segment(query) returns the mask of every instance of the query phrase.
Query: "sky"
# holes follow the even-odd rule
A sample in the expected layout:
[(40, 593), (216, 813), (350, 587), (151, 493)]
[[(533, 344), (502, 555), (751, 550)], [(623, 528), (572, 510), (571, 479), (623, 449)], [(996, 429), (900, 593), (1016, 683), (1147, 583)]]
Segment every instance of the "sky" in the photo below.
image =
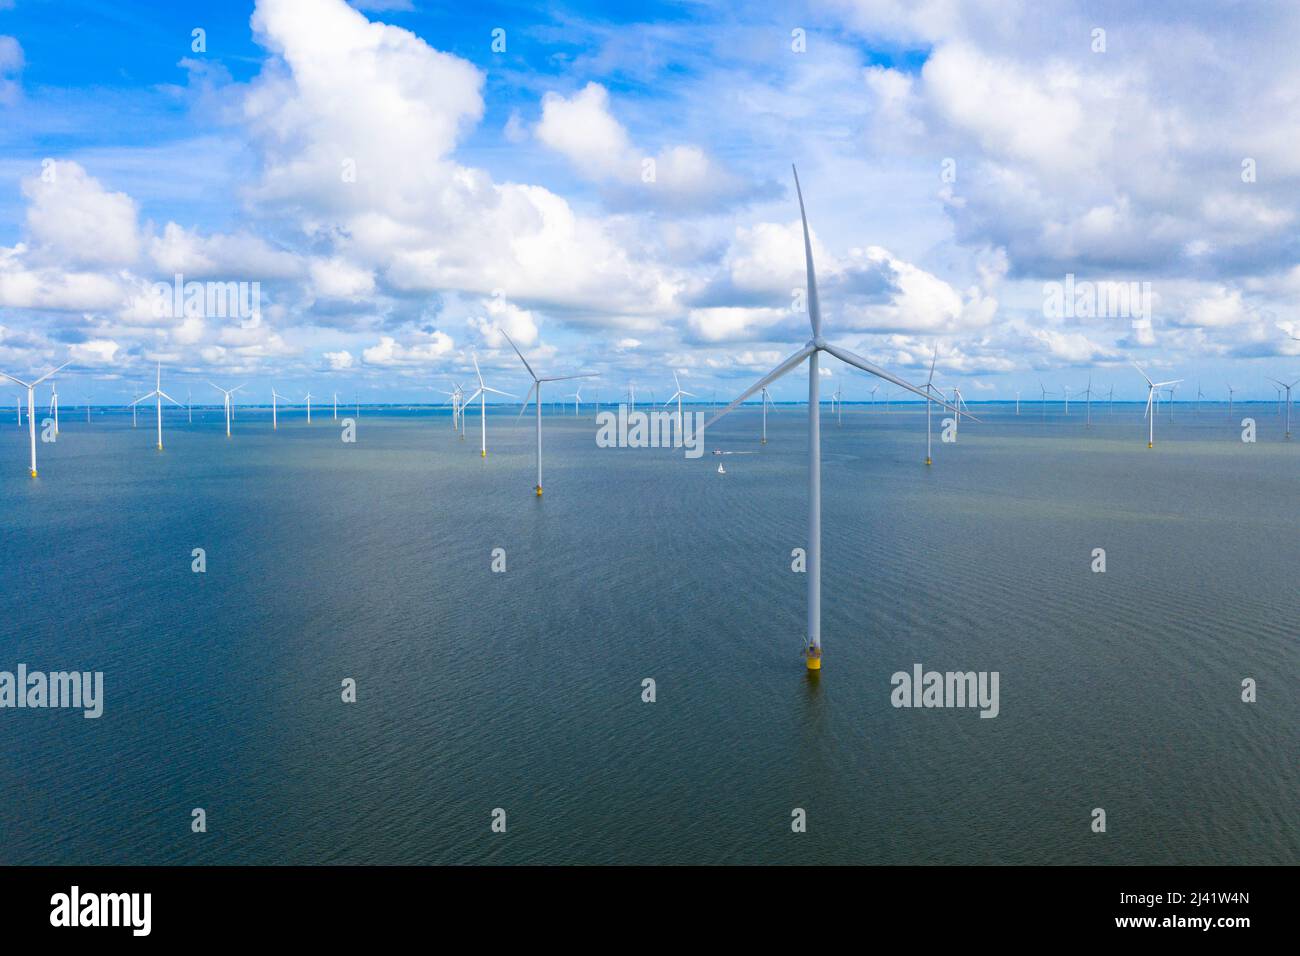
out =
[[(797, 164), (810, 220), (826, 337), (911, 380), (959, 386), (971, 402), (1114, 387), (1116, 399), (1145, 398), (1138, 362), (1158, 378), (1184, 378), (1179, 399), (1275, 398), (1269, 378), (1300, 379), (1300, 60), (1300, 5), (1285, 3), (830, 0), (824, 3), (438, 3), (422, 0), (273, 0), (154, 4), (124, 0), (0, 0), (0, 369), (23, 378), (60, 364), (64, 401), (122, 402), (151, 389), (157, 363), (170, 393), (247, 383), (243, 400), (335, 391), (367, 401), (441, 402), (453, 382), (470, 383), (476, 355), (488, 385), (523, 395), (529, 380), (505, 337), (511, 337), (541, 374), (596, 373), (582, 392), (610, 402), (635, 381), (638, 395), (668, 399), (674, 382), (703, 399), (732, 397), (809, 340), (802, 244), (791, 164)], [(866, 400), (877, 380), (827, 359), (822, 372), (851, 401)], [(807, 387), (794, 375), (772, 388), (776, 400), (798, 400)]]

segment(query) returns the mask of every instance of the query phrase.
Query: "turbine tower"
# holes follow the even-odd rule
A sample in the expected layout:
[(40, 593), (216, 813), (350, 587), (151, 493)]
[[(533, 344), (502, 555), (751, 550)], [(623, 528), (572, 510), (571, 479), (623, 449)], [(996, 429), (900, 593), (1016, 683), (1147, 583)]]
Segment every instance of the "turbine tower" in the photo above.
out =
[(50, 411), (53, 416), (53, 423), (54, 435), (56, 438), (60, 434), (59, 421), (59, 408), (57, 388), (57, 379), (51, 379), (52, 391), (50, 405)]
[[(521, 360), (533, 381), (520, 412), (519, 417), (526, 411), (529, 400), (535, 393), (536, 397), (536, 447), (537, 451), (536, 466), (536, 476), (535, 495), (539, 497), (543, 494), (542, 477), (542, 408), (541, 387), (544, 382), (554, 382), (589, 377), (595, 377), (595, 373), (586, 373), (564, 376), (538, 377), (534, 371), (510, 337), (502, 330), (503, 335)], [(481, 389), (486, 387), (481, 385)]]
[(157, 446), (158, 451), (163, 451), (162, 428), (161, 403), (164, 398), (181, 408), (180, 403), (175, 400), (161, 389), (160, 372), (160, 363), (158, 363), (156, 373), (156, 385), (155, 390), (135, 400), (133, 405), (151, 398), (156, 398)]
[(0, 372), (6, 378), (18, 385), (27, 389), (28, 399), (27, 408), (30, 444), (30, 477), (37, 478), (36, 442), (34, 408), (34, 394), (36, 386), (48, 379), (71, 363), (66, 361), (65, 363), (30, 383), (25, 382), (7, 373)]
[(309, 426), (311, 422), (311, 403), (312, 395), (309, 390), (305, 395), (306, 409), (306, 422)]
[(809, 447), (809, 510), (806, 572), (808, 589), (806, 665), (810, 671), (820, 671), (822, 655), (821, 638), (821, 519), (819, 365), (820, 354), (824, 352), (868, 373), (918, 394), (929, 402), (936, 400), (925, 392), (855, 354), (828, 342), (822, 335), (822, 324), (809, 230), (796, 169), (794, 174), (800, 206), (805, 250), (807, 281), (807, 299), (812, 338), (806, 345), (745, 391), (711, 419), (710, 425), (737, 407), (748, 398), (808, 360)]
[(278, 430), (278, 401), (282, 400), (289, 402), (292, 400), (279, 395), (277, 391), (272, 387), (273, 407), (273, 430)]

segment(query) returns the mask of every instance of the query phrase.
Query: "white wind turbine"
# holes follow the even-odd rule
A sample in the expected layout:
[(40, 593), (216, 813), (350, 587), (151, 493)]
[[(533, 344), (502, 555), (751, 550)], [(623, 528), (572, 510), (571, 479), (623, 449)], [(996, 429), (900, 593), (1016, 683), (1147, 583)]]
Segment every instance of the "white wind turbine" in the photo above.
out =
[(575, 392), (565, 397), (573, 398), (574, 400), (575, 417), (580, 416), (581, 390), (579, 386), (575, 391)]
[[(960, 420), (962, 416), (962, 407), (969, 408), (957, 385), (952, 388), (954, 393), (953, 404), (957, 413), (954, 420), (953, 438), (955, 442), (958, 437)], [(966, 417), (973, 418), (967, 410)], [(927, 403), (927, 412), (929, 412), (929, 403)]]
[(762, 431), (761, 444), (767, 444), (767, 409), (770, 404), (775, 409), (775, 404), (771, 399), (770, 394), (767, 388), (763, 387), (761, 391), (762, 417)]
[(819, 359), (824, 352), (868, 373), (898, 385), (930, 401), (936, 401), (925, 392), (851, 352), (827, 342), (822, 335), (822, 324), (809, 231), (796, 170), (795, 177), (803, 227), (807, 280), (807, 299), (812, 338), (806, 345), (749, 388), (713, 417), (711, 424), (737, 407), (748, 398), (807, 360), (808, 364), (809, 446), (809, 511), (806, 571), (808, 590), (807, 629), (807, 668), (818, 672), (821, 668), (821, 513)]
[(875, 395), (880, 386), (878, 384), (873, 386), (870, 390), (870, 394), (871, 400), (872, 411), (874, 411), (875, 399)]
[(135, 401), (133, 405), (151, 398), (156, 398), (157, 447), (158, 452), (163, 450), (162, 429), (161, 403), (164, 398), (181, 408), (180, 404), (161, 389), (160, 370), (160, 363), (158, 363), (156, 373), (156, 386), (154, 390)]
[(1154, 441), (1154, 422), (1158, 409), (1153, 407), (1153, 403), (1158, 401), (1158, 389), (1177, 384), (1184, 380), (1174, 380), (1157, 383), (1153, 382), (1141, 367), (1134, 363), (1134, 367), (1140, 372), (1148, 384), (1149, 388), (1145, 416), (1149, 422), (1149, 438), (1148, 447), (1152, 449)]
[(512, 398), (517, 396), (486, 386), (483, 380), (477, 361), (476, 355), (472, 355), (476, 375), (479, 385), (477, 391), (467, 399), (467, 404), (472, 402), (475, 398), (480, 398), (481, 444), (481, 457), (486, 457), (486, 393), (490, 392)]
[(1229, 394), (1229, 403), (1228, 415), (1231, 420), (1233, 407), (1233, 400), (1235, 391), (1234, 387), (1229, 384), (1227, 386)]
[(338, 393), (335, 391), (333, 394), (333, 419), (337, 420), (338, 397)]
[(311, 422), (311, 400), (313, 397), (309, 390), (305, 395), (306, 409), (306, 422), (309, 426)]
[(630, 382), (627, 387), (629, 404), (629, 413), (635, 411), (635, 384)]
[[(927, 380), (923, 387), (928, 397), (938, 396), (938, 400), (942, 401), (942, 393), (933, 383), (933, 379), (937, 357), (937, 345), (932, 358), (932, 363)], [(927, 418), (927, 451), (925, 461), (926, 466), (932, 465), (931, 450), (932, 452), (931, 420), (932, 402), (928, 400), (926, 404)]]
[(448, 401), (444, 403), (444, 407), (449, 404), (452, 408), (453, 416), (452, 414), (453, 429), (454, 433), (459, 433), (459, 422), (460, 408), (459, 404), (460, 392), (460, 387), (454, 384), (453, 391), (440, 390), (441, 393), (448, 396)]
[(233, 388), (228, 390), (209, 382), (213, 388), (223, 393), (225, 417), (226, 429), (226, 438), (231, 437), (232, 401), (233, 393), (243, 388), (242, 384)]
[(510, 344), (524, 365), (533, 381), (519, 414), (520, 418), (526, 410), (529, 400), (535, 393), (536, 397), (536, 420), (537, 476), (535, 488), (535, 494), (540, 497), (543, 493), (542, 478), (542, 408), (541, 387), (544, 382), (554, 382), (589, 377), (595, 377), (595, 373), (586, 373), (564, 376), (539, 377), (534, 371), (510, 337), (502, 329), (502, 334)]
[(56, 439), (60, 432), (59, 421), (59, 408), (57, 388), (57, 379), (51, 379), (52, 391), (50, 405), (50, 412), (53, 416), (53, 432)]
[(837, 381), (836, 389), (833, 396), (837, 417), (837, 427), (842, 426), (842, 383)]
[(281, 400), (288, 402), (292, 400), (278, 394), (274, 387), (272, 388), (273, 406), (273, 430), (278, 430), (278, 401)]
[(36, 386), (72, 363), (66, 361), (65, 363), (42, 376), (30, 383), (25, 382), (7, 373), (0, 372), (1, 375), (18, 385), (27, 389), (28, 399), (27, 409), (30, 444), (30, 477), (37, 478), (36, 443), (34, 409), (34, 394)]
[(1300, 384), (1300, 379), (1290, 384), (1271, 378), (1269, 380), (1274, 382), (1284, 390), (1286, 394), (1285, 402), (1286, 406), (1286, 418), (1285, 437), (1288, 441), (1291, 437), (1291, 423), (1292, 389), (1298, 384)]
[(1015, 413), (1018, 417), (1020, 413), (1020, 401), (1021, 391), (1017, 389), (1016, 394), (1016, 402)]
[(1091, 428), (1091, 396), (1092, 392), (1091, 387), (1091, 376), (1089, 375), (1087, 386), (1084, 393), (1086, 397), (1086, 427)]
[(1046, 411), (1047, 397), (1053, 393), (1048, 392), (1042, 382), (1040, 382), (1042, 419), (1046, 421)]
[(682, 389), (676, 372), (674, 370), (673, 374), (676, 391), (664, 405), (670, 405), (675, 399), (678, 407), (677, 422), (677, 426), (678, 434), (682, 434), (683, 421), (682, 400), (682, 396), (696, 397), (694, 394)]

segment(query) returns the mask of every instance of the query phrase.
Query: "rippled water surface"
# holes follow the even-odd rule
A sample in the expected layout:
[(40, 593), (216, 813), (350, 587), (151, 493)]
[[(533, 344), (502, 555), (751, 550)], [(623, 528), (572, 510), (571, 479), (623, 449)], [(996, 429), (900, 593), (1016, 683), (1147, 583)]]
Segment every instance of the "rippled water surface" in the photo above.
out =
[[(505, 409), (488, 415), (488, 458), (479, 457), (476, 414), (462, 442), (444, 412), (362, 409), (356, 444), (341, 443), (336, 423), (247, 410), (226, 441), (215, 409), (168, 421), (164, 454), (119, 411), (66, 417), (58, 444), (40, 446), (40, 479), (25, 477), (26, 431), (0, 425), (0, 670), (103, 670), (106, 704), (98, 721), (63, 710), (0, 710), (0, 863), (746, 863), (1300, 863), (1297, 750), (1300, 613), (1300, 441), (1284, 444), (1274, 406), (1254, 406), (1260, 442), (1246, 446), (1221, 405), (1160, 420), (1154, 451), (1133, 405), (1084, 416), (988, 406), (924, 467), (924, 415), (918, 408), (847, 406), (842, 425), (823, 419), (824, 674), (810, 682), (801, 661), (806, 579), (789, 568), (806, 535), (806, 408), (783, 407), (769, 416), (770, 444), (758, 445), (759, 413), (742, 409), (708, 432), (707, 447), (758, 453), (687, 461), (678, 451), (597, 449), (592, 415), (545, 416), (545, 497), (533, 496), (533, 423)], [(892, 708), (890, 675), (918, 663), (927, 669), (1000, 672), (1000, 713)], [(1106, 808), (1108, 833), (1089, 832), (1092, 808)], [(208, 833), (190, 833), (193, 807), (207, 810)], [(358, 703), (341, 703), (340, 681), (356, 679)], [(794, 807), (807, 810), (808, 833), (790, 832)], [(1258, 703), (1240, 702), (1245, 677), (1258, 681)], [(1106, 549), (1107, 573), (1090, 572), (1092, 549)], [(507, 573), (491, 573), (491, 549), (506, 550)], [(206, 549), (207, 573), (191, 573), (193, 548)], [(495, 807), (507, 810), (506, 834), (489, 829)], [(645, 677), (656, 680), (657, 703), (641, 702)]]

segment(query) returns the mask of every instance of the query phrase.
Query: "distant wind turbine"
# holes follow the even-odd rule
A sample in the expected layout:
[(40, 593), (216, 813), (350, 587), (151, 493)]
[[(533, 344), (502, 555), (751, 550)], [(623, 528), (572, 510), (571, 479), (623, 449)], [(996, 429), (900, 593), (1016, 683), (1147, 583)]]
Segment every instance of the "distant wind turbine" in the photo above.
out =
[(60, 434), (59, 421), (59, 406), (57, 388), (57, 379), (51, 379), (52, 391), (50, 405), (50, 411), (53, 416), (53, 432), (56, 438)]
[(682, 389), (676, 372), (674, 370), (673, 374), (676, 391), (664, 405), (670, 405), (675, 399), (678, 407), (677, 424), (677, 428), (678, 434), (682, 434), (683, 421), (682, 400), (682, 396), (696, 397), (694, 394)]
[(481, 444), (481, 457), (486, 457), (486, 393), (491, 392), (513, 398), (518, 396), (486, 386), (483, 380), (477, 361), (476, 355), (472, 355), (476, 375), (479, 385), (478, 389), (468, 400), (469, 404), (476, 398), (480, 398)]
[(1300, 384), (1300, 380), (1289, 384), (1275, 379), (1270, 378), (1269, 380), (1274, 382), (1279, 386), (1285, 390), (1286, 420), (1285, 437), (1288, 441), (1291, 437), (1291, 423), (1292, 389), (1298, 384)]
[(1177, 384), (1183, 380), (1174, 380), (1157, 383), (1153, 382), (1141, 367), (1134, 363), (1135, 368), (1139, 371), (1147, 382), (1149, 387), (1145, 417), (1149, 420), (1149, 438), (1148, 447), (1152, 449), (1154, 441), (1154, 422), (1158, 409), (1153, 407), (1153, 403), (1158, 401), (1158, 389)]
[(306, 409), (306, 423), (310, 425), (311, 421), (311, 403), (312, 395), (309, 390), (305, 395)]
[(539, 497), (543, 494), (542, 475), (542, 397), (541, 392), (543, 383), (561, 381), (589, 377), (595, 377), (595, 373), (587, 373), (563, 376), (538, 376), (509, 336), (503, 329), (502, 334), (510, 344), (533, 380), (520, 412), (520, 417), (526, 411), (529, 399), (536, 394), (536, 468), (537, 476), (534, 494)]
[(150, 398), (156, 398), (157, 446), (158, 451), (163, 451), (161, 403), (164, 398), (181, 408), (180, 404), (161, 389), (160, 368), (159, 362), (156, 370), (156, 386), (154, 390), (138, 399), (134, 404), (144, 401)]
[(775, 404), (771, 401), (769, 390), (764, 386), (761, 391), (762, 419), (762, 429), (761, 444), (767, 444), (767, 409), (770, 404), (775, 409)]
[(1, 375), (18, 385), (27, 389), (28, 399), (27, 408), (30, 443), (30, 477), (37, 478), (36, 443), (34, 409), (34, 394), (36, 386), (72, 363), (66, 361), (65, 363), (42, 376), (30, 383), (21, 380), (7, 373), (0, 372)]
[(226, 428), (226, 438), (231, 437), (232, 401), (233, 393), (243, 388), (242, 384), (233, 388), (228, 390), (209, 382), (213, 388), (223, 393)]
[(822, 324), (809, 231), (799, 181), (795, 170), (795, 179), (803, 227), (807, 280), (807, 299), (812, 338), (807, 344), (746, 390), (712, 418), (711, 424), (730, 412), (751, 396), (804, 362), (808, 361), (809, 447), (808, 457), (809, 509), (806, 572), (808, 590), (806, 664), (809, 671), (820, 671), (822, 658), (821, 637), (821, 479), (819, 375), (819, 356), (825, 352), (852, 366), (918, 394), (929, 402), (936, 400), (925, 392), (849, 351), (828, 342), (822, 335)]
[(278, 401), (282, 400), (289, 402), (292, 400), (279, 395), (273, 386), (272, 390), (273, 404), (273, 430), (278, 430)]

